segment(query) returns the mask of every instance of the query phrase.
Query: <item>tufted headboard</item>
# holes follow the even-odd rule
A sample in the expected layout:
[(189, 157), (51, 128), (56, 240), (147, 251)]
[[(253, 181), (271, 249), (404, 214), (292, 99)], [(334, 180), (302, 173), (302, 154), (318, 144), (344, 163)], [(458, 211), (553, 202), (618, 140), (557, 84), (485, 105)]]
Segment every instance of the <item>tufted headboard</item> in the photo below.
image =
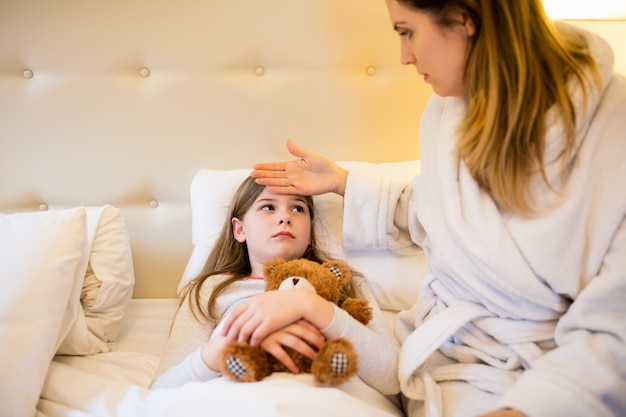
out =
[(289, 136), (304, 146), (338, 160), (395, 161), (418, 158), (419, 116), (431, 92), (410, 69), (399, 65), (397, 37), (390, 27), (384, 0), (239, 0), (217, 1), (195, 0), (123, 0), (101, 1), (67, 0), (5, 0), (0, 3), (0, 213), (110, 204), (120, 208), (129, 228), (136, 275), (135, 297), (172, 297), (192, 250), (189, 189), (193, 176), (200, 168), (229, 169), (250, 167), (254, 162), (286, 159), (285, 141)]
[(338, 160), (397, 161), (419, 158), (418, 140), (419, 118), (432, 90), (417, 77), (413, 68), (400, 66), (397, 35), (391, 29), (384, 0), (109, 0), (0, 0), (0, 213), (110, 204), (120, 208), (129, 226), (136, 278), (135, 297), (172, 297), (192, 251), (189, 188), (194, 174), (202, 168), (224, 169), (247, 168), (256, 162), (288, 159), (284, 141), (292, 136), (300, 145)]

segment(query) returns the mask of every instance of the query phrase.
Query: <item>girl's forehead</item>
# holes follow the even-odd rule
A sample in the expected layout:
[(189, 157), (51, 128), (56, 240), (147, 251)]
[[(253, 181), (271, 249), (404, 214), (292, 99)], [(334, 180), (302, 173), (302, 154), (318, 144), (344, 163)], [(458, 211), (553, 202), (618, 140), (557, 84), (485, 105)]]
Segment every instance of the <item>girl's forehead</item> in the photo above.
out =
[(295, 194), (280, 194), (274, 193), (269, 191), (267, 187), (257, 196), (256, 201), (262, 200), (285, 201), (295, 201), (306, 202), (306, 198), (304, 196)]

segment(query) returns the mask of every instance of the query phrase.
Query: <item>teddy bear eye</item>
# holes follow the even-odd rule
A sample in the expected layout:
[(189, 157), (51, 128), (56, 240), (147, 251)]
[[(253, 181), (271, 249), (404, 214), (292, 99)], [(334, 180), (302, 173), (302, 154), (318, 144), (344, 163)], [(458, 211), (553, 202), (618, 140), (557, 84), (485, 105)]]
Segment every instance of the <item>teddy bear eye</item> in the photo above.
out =
[(333, 266), (332, 266), (328, 269), (338, 278), (336, 279), (340, 279), (342, 277), (342, 273), (341, 272), (337, 267)]

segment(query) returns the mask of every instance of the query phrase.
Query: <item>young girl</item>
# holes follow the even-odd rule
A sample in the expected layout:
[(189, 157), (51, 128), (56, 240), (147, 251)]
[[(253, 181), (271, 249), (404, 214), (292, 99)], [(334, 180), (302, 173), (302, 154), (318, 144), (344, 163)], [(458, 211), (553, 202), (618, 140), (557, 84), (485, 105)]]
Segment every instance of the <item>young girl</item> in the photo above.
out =
[(626, 416), (626, 199), (623, 191), (626, 174), (626, 77), (613, 71), (613, 54), (607, 42), (593, 34), (563, 23), (555, 24), (547, 19), (540, 0), (386, 0), (392, 27), (399, 34), (402, 64), (412, 65), (435, 92), (422, 117), (420, 129), (421, 172), (410, 184), (374, 177), (365, 172), (343, 170), (331, 160), (288, 143), (296, 162), (257, 164), (252, 175), (273, 191), (309, 195), (332, 191), (344, 196), (344, 242), (355, 242), (371, 247), (398, 247), (410, 240), (423, 247), (429, 258), (429, 271), (412, 310), (400, 313), (396, 331), (402, 342), (399, 376), (409, 416), (499, 417), (578, 416)]
[[(263, 264), (273, 258), (293, 259), (304, 258), (319, 262), (330, 260), (317, 246), (314, 234), (314, 210), (312, 197), (274, 194), (248, 177), (241, 185), (234, 196), (229, 214), (218, 239), (200, 275), (191, 281), (180, 294), (181, 305), (174, 321), (167, 351), (152, 387), (175, 387), (190, 381), (204, 381), (220, 377), (218, 359), (221, 348), (228, 342), (238, 340), (260, 346), (279, 360), (292, 372), (299, 372), (283, 348), (289, 347), (313, 359), (316, 351), (309, 344), (319, 347), (325, 338), (345, 337), (352, 341), (359, 356), (359, 376), (369, 385), (385, 395), (397, 394), (400, 390), (397, 376), (398, 346), (364, 280), (356, 273), (357, 278), (344, 296), (366, 296), (373, 308), (374, 316), (366, 328), (335, 305), (308, 291), (264, 291)], [(222, 329), (218, 324), (224, 318), (232, 315), (245, 319), (246, 325), (241, 330), (232, 325)]]

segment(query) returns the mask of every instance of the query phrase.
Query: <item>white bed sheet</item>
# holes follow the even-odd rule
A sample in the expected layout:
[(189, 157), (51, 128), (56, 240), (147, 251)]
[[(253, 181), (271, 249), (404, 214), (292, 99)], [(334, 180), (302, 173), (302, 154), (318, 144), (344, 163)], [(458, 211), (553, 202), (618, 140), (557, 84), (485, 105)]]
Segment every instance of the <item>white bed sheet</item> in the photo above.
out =
[[(148, 389), (166, 347), (170, 325), (177, 306), (175, 299), (133, 299), (126, 312), (115, 351), (87, 356), (57, 356), (50, 366), (37, 408), (38, 417), (82, 417), (91, 416), (114, 417), (153, 417), (179, 415), (204, 417), (208, 415), (227, 416), (344, 416), (348, 415), (400, 417), (404, 415), (395, 402), (377, 392), (357, 378), (337, 388), (317, 386), (310, 374), (290, 375), (277, 373), (258, 383), (237, 383), (221, 378), (205, 383), (190, 383), (178, 388), (152, 390)], [(392, 325), (395, 313), (386, 311), (385, 315)]]
[(168, 339), (169, 331), (172, 321), (178, 306), (176, 299), (132, 299), (125, 313), (125, 318), (121, 327), (115, 351), (141, 352), (160, 357), (164, 354)]

